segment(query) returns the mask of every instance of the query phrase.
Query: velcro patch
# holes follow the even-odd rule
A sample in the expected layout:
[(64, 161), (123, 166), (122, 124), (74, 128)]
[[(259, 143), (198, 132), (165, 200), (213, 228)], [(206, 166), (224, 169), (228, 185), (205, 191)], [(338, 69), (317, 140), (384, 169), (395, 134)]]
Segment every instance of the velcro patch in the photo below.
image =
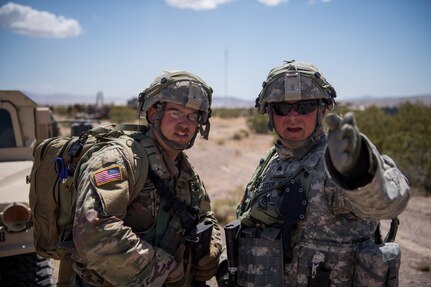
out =
[(94, 174), (94, 179), (97, 186), (100, 186), (110, 182), (120, 181), (123, 180), (123, 176), (121, 172), (120, 166), (111, 166), (111, 167), (96, 171)]

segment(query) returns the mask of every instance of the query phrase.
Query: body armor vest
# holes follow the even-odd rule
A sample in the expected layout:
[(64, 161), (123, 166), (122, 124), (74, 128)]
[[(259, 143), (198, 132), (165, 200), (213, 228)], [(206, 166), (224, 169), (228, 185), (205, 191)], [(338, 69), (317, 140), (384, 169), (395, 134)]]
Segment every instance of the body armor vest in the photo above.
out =
[[(379, 286), (385, 286), (386, 279), (383, 275), (388, 269), (388, 262), (399, 265), (399, 247), (394, 243), (378, 245), (373, 240), (378, 223), (377, 219), (360, 219), (348, 209), (343, 202), (342, 190), (334, 185), (325, 173), (323, 154), (326, 146), (325, 142), (316, 146), (302, 159), (281, 160), (273, 149), (269, 151), (266, 158), (262, 159), (260, 164), (247, 187), (244, 197), (237, 211), (241, 222), (242, 229), (239, 240), (239, 248), (238, 285), (244, 286), (365, 286), (374, 282)], [(385, 270), (380, 274), (365, 274), (363, 266), (365, 260), (373, 265), (373, 270)]]

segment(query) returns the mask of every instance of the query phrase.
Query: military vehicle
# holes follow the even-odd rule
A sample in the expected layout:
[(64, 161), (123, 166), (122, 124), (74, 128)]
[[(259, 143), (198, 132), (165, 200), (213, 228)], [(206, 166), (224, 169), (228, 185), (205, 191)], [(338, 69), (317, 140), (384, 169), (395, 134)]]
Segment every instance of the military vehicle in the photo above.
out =
[(33, 232), (29, 204), (29, 186), (26, 182), (26, 177), (30, 174), (33, 156), (33, 148), (35, 144), (46, 138), (59, 135), (50, 109), (46, 107), (40, 107), (20, 91), (0, 91), (0, 267), (0, 286), (55, 286), (53, 262), (36, 254), (33, 244)]

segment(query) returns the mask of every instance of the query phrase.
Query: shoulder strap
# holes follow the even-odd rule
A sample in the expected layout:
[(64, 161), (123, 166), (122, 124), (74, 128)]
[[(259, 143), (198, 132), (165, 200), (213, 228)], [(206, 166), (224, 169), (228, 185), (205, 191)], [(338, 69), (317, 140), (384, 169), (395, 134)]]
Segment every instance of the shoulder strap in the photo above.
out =
[(118, 124), (120, 125), (116, 125), (112, 130), (113, 131), (122, 131), (139, 132), (145, 132), (147, 128), (147, 127), (143, 125), (129, 124)]
[(196, 226), (199, 220), (198, 213), (199, 215), (199, 207), (193, 207), (188, 205), (177, 197), (172, 189), (171, 189), (167, 180), (160, 178), (150, 167), (148, 174), (149, 179), (151, 180), (156, 187), (158, 192), (163, 199), (165, 199), (169, 207), (173, 210), (175, 214), (179, 216), (181, 222), (186, 231), (186, 234), (189, 234)]
[(276, 153), (275, 147), (272, 147), (272, 148), (268, 150), (265, 156), (265, 158), (261, 158), (259, 166), (256, 169), (254, 173), (250, 182), (248, 183), (246, 188), (242, 199), (237, 209), (237, 212), (243, 212), (248, 208), (249, 202), (246, 202), (248, 195), (249, 192), (254, 192), (259, 184), (261, 180), (261, 176)]
[(191, 206), (182, 201), (176, 196), (175, 191), (171, 188), (168, 180), (170, 177), (166, 165), (164, 164), (163, 157), (152, 138), (148, 137), (144, 137), (140, 141), (147, 154), (150, 167), (148, 170), (148, 178), (152, 181), (161, 197), (166, 201), (169, 206), (179, 217), (183, 226), (188, 234), (197, 225), (199, 218), (199, 208), (195, 206)]
[(399, 224), (399, 220), (398, 217), (396, 217), (391, 220), (390, 228), (387, 234), (383, 240), (383, 238), (381, 233), (380, 224), (380, 222), (375, 232), (375, 242), (376, 244), (380, 244), (390, 242), (394, 242), (398, 229)]
[[(139, 137), (143, 135), (142, 133), (138, 133), (131, 137), (133, 141), (131, 146), (128, 150), (132, 153), (128, 156), (130, 156), (130, 160), (133, 160), (134, 168), (134, 178), (135, 182), (134, 193), (132, 194), (131, 201), (135, 199), (143, 188), (147, 179), (149, 170), (150, 170), (149, 165), (149, 160), (145, 150), (141, 143), (139, 141)], [(131, 138), (127, 136), (129, 139)]]
[[(95, 144), (105, 142), (114, 142), (122, 146), (126, 153), (126, 155), (133, 171), (133, 178), (134, 186), (132, 191), (130, 200), (135, 199), (144, 185), (147, 177), (149, 164), (147, 155), (143, 146), (138, 141), (145, 135), (142, 131), (146, 127), (135, 125), (120, 125), (116, 126), (112, 125), (101, 125), (83, 133), (79, 137), (71, 146), (68, 151), (68, 155), (71, 161), (81, 153), (86, 142), (90, 136), (94, 137), (97, 140)], [(76, 166), (82, 164), (80, 161)], [(77, 177), (74, 181), (76, 185)]]

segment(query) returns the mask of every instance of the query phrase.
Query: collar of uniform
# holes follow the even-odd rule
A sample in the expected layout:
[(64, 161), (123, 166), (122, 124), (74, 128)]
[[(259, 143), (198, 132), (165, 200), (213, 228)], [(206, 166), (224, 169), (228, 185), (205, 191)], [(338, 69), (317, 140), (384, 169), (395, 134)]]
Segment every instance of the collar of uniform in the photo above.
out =
[(315, 148), (318, 146), (321, 146), (322, 143), (326, 141), (326, 137), (325, 133), (321, 133), (316, 140), (312, 142), (312, 145), (306, 145), (300, 148), (294, 148), (296, 149), (289, 148), (284, 145), (283, 144), (281, 140), (279, 139), (274, 143), (276, 151), (279, 157), (283, 160), (288, 160), (290, 159), (299, 160), (301, 159), (308, 154)]

